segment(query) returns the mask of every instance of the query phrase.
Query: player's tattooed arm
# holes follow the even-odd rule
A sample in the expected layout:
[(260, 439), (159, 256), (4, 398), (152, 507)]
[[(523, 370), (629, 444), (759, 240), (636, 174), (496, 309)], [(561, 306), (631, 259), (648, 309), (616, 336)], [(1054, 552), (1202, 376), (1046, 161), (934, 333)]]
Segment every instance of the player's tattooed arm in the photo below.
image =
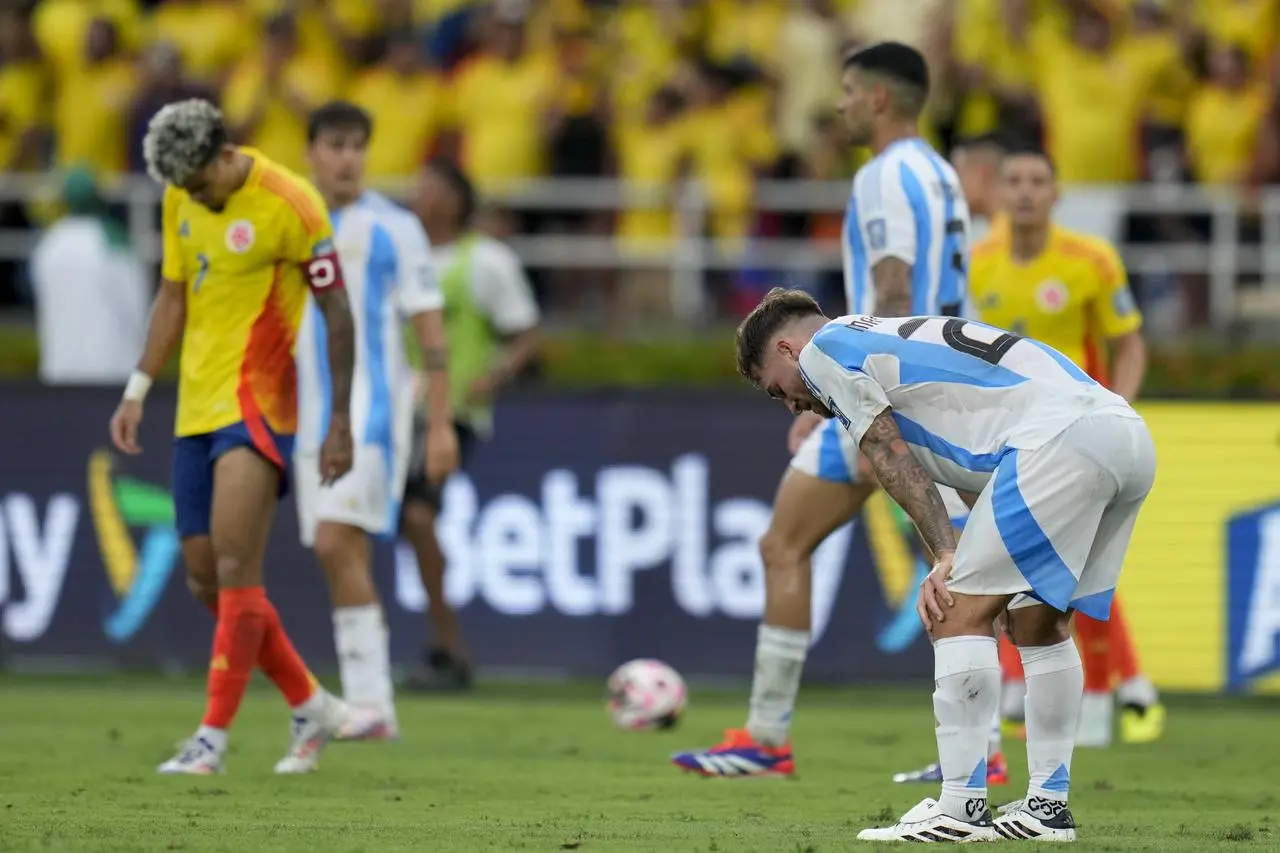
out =
[(330, 287), (322, 289), (313, 289), (314, 300), (326, 323), (328, 355), (332, 387), (332, 414), (341, 416), (344, 420), (349, 419), (351, 391), (355, 352), (354, 335), (354, 323), (346, 290), (340, 287)]
[(909, 316), (912, 312), (912, 266), (899, 258), (889, 256), (879, 261), (872, 270), (876, 298), (875, 311), (878, 316), (891, 317)]
[(183, 334), (186, 317), (186, 283), (162, 278), (160, 287), (153, 302), (148, 322), (145, 345), (138, 364), (138, 370), (153, 378), (161, 372)]
[(956, 539), (945, 504), (932, 478), (911, 453), (888, 409), (884, 409), (874, 420), (862, 439), (860, 447), (870, 462), (882, 487), (907, 513), (915, 523), (925, 544), (934, 555), (955, 551)]
[(417, 340), (421, 349), (423, 370), (427, 375), (425, 414), (429, 424), (449, 423), (452, 419), (451, 404), (451, 393), (448, 374), (448, 350), (442, 310), (430, 310), (414, 314), (411, 319)]

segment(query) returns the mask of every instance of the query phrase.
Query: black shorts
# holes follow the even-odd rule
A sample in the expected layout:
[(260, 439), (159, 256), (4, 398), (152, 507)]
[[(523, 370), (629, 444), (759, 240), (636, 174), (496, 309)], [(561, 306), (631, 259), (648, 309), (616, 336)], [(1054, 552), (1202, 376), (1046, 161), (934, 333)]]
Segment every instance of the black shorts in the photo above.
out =
[[(424, 445), (426, 429), (426, 421), (421, 418), (415, 418), (412, 442), (413, 451), (403, 497), (402, 506), (407, 506), (411, 503), (425, 504), (438, 513), (441, 508), (442, 491), (441, 486), (431, 484), (426, 478)], [(466, 424), (455, 422), (459, 445), (461, 466), (465, 466), (477, 439), (474, 429)]]

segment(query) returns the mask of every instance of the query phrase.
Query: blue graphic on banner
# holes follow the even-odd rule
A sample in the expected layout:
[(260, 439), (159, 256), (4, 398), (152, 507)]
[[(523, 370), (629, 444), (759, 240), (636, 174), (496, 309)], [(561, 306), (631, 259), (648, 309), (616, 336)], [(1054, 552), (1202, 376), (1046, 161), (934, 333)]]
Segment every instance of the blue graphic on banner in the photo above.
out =
[(1259, 677), (1280, 670), (1280, 504), (1274, 504), (1232, 517), (1227, 529), (1228, 592), (1227, 617), (1227, 687), (1240, 690)]

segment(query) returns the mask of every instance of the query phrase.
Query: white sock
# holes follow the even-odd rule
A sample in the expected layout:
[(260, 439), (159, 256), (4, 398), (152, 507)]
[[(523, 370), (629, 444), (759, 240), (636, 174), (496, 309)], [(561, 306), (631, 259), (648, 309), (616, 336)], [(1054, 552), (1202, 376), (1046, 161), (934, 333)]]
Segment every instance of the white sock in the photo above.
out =
[(758, 742), (773, 746), (781, 746), (787, 742), (798, 689), (810, 641), (810, 632), (761, 624), (759, 628), (747, 729)]
[(988, 737), (988, 757), (993, 757), (1002, 752), (1002, 720), (999, 711), (999, 705), (994, 715), (992, 725)]
[(1055, 645), (1019, 648), (1025, 672), (1027, 750), (1030, 779), (1026, 807), (1039, 817), (1052, 818), (1067, 800), (1070, 780), (1070, 770), (1084, 689), (1083, 667), (1075, 641), (1070, 639)]
[(349, 704), (377, 711), (390, 717), (394, 716), (394, 693), (389, 662), (388, 635), (380, 605), (373, 604), (360, 606), (336, 608), (334, 612), (335, 642), (338, 655), (343, 696)]
[(939, 803), (943, 812), (952, 818), (971, 822), (982, 818), (987, 810), (987, 749), (990, 726), (998, 708), (1001, 676), (996, 641), (990, 637), (963, 636), (938, 640), (934, 645), (936, 690), (933, 695), (939, 760), (943, 779)]
[(204, 725), (201, 725), (196, 732), (196, 738), (202, 739), (210, 745), (218, 755), (222, 755), (226, 752), (228, 740), (228, 735), (226, 730)]
[(1131, 705), (1143, 708), (1148, 708), (1158, 703), (1159, 697), (1155, 687), (1145, 676), (1136, 676), (1123, 682), (1117, 687), (1116, 694), (1117, 698), (1122, 705)]

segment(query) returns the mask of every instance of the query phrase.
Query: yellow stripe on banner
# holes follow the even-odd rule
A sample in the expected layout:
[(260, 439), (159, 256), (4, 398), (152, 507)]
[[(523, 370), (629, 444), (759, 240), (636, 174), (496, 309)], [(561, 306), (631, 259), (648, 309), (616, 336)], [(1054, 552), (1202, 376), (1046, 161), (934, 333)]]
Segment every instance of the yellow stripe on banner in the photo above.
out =
[(118, 597), (126, 595), (131, 586), (137, 563), (136, 548), (116, 502), (111, 481), (111, 457), (109, 451), (97, 450), (91, 454), (88, 464), (87, 486), (91, 513), (97, 533), (100, 552), (109, 582)]
[(1280, 500), (1280, 405), (1143, 403), (1138, 408), (1150, 428), (1157, 450), (1158, 465), (1155, 485), (1140, 514), (1119, 587), (1143, 670), (1162, 688), (1215, 691), (1225, 685), (1227, 525), (1232, 515)]
[(868, 501), (862, 513), (875, 568), (882, 588), (890, 606), (896, 606), (913, 592), (914, 558), (908, 542), (899, 530), (893, 515), (889, 497), (881, 491), (876, 491)]

